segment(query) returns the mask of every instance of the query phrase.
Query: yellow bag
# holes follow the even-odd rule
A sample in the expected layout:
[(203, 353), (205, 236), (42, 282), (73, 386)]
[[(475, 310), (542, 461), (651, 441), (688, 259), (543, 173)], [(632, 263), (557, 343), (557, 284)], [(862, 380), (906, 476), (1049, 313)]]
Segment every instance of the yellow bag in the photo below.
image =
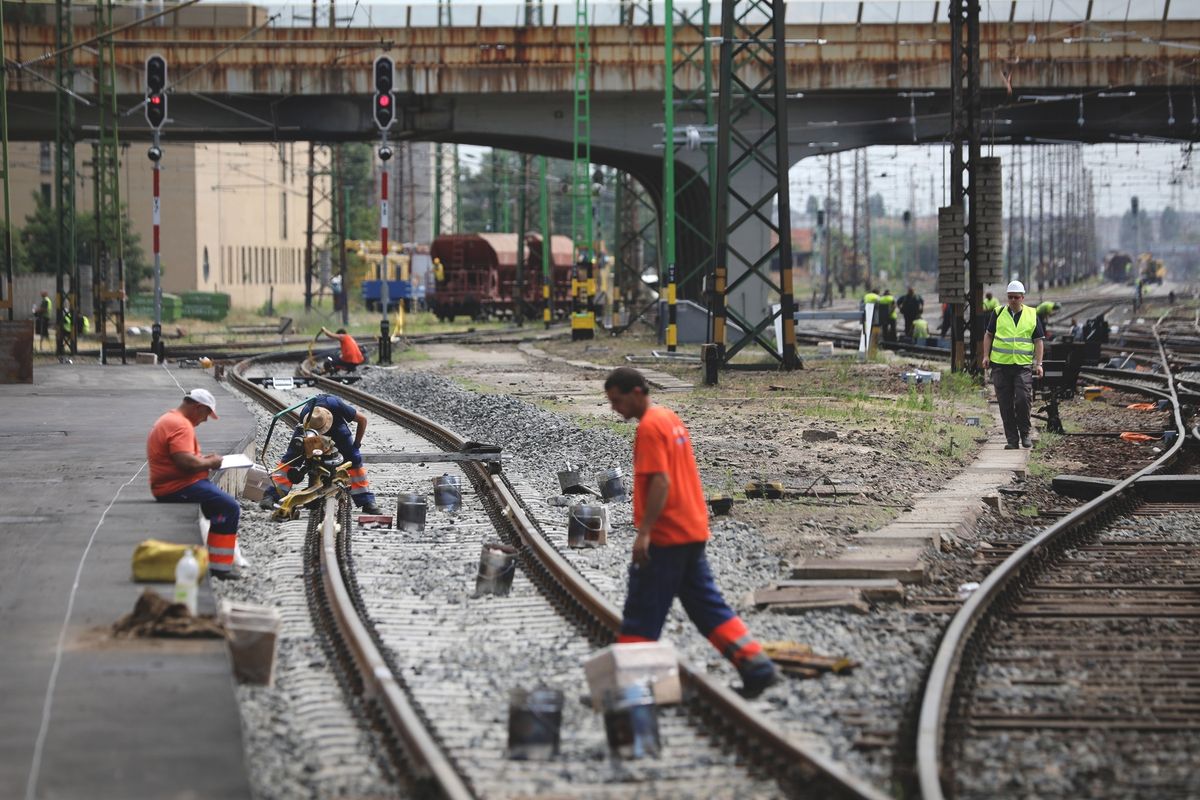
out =
[(200, 576), (205, 575), (208, 569), (208, 554), (206, 548), (198, 545), (192, 546), (150, 539), (142, 541), (136, 548), (132, 560), (133, 580), (137, 582), (174, 582), (176, 565), (186, 549), (190, 546), (198, 563)]

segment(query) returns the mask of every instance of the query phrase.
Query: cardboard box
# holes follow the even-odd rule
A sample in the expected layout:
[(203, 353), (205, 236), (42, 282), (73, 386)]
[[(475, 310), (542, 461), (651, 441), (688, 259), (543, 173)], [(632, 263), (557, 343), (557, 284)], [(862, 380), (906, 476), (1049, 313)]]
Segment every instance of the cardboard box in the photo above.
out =
[(641, 643), (615, 644), (601, 650), (583, 663), (591, 695), (593, 710), (603, 711), (604, 694), (607, 690), (628, 686), (640, 682), (651, 681), (657, 705), (681, 703), (682, 695), (678, 666), (678, 658), (674, 646), (668, 641)]
[(270, 485), (271, 481), (269, 473), (265, 467), (256, 464), (247, 471), (246, 479), (241, 493), (242, 497), (253, 502), (261, 501), (264, 496), (266, 490)]
[(225, 627), (227, 641), (233, 661), (235, 678), (241, 683), (256, 684), (272, 686), (273, 682), (281, 616), (275, 608), (235, 602), (222, 599), (218, 609), (218, 621)]

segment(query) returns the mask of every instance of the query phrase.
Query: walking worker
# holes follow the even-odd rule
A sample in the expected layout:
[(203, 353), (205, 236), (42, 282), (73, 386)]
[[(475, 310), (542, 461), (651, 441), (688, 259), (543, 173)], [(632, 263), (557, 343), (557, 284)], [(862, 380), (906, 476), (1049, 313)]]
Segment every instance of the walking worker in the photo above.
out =
[(353, 371), (365, 361), (361, 350), (355, 339), (343, 328), (339, 328), (335, 333), (322, 326), (320, 333), (338, 341), (340, 346), (340, 354), (336, 357), (332, 357), (328, 360), (334, 367), (348, 371)]
[(150, 432), (147, 441), (147, 454), (150, 470), (149, 482), (152, 494), (158, 502), (181, 503), (199, 503), (201, 511), (210, 523), (207, 545), (211, 576), (223, 579), (234, 577), (233, 573), (240, 509), (235, 499), (208, 480), (209, 471), (221, 467), (222, 456), (218, 454), (202, 455), (195, 432), (195, 427), (210, 418), (217, 419), (215, 400), (211, 392), (197, 387), (187, 394), (180, 405), (159, 417)]
[(900, 298), (897, 305), (900, 312), (904, 319), (905, 326), (904, 335), (910, 338), (915, 338), (914, 323), (922, 314), (924, 309), (924, 302), (922, 297), (915, 293), (914, 287), (908, 286), (905, 295)]
[(1041, 378), (1045, 333), (1043, 321), (1033, 308), (1023, 304), (1025, 291), (1022, 282), (1012, 281), (1007, 288), (1008, 305), (991, 317), (984, 339), (983, 369), (991, 368), (991, 376), (999, 405), (1007, 443), (1004, 449), (1031, 448), (1030, 429), (1030, 412), (1032, 400), (1032, 378), (1034, 373)]
[[(303, 472), (299, 465), (304, 455), (304, 431), (306, 427), (323, 435), (329, 435), (344, 460), (352, 463), (348, 472), (351, 482), (350, 490), (352, 501), (363, 513), (374, 515), (382, 513), (376, 504), (374, 495), (371, 491), (360, 448), (367, 426), (367, 417), (337, 396), (326, 394), (320, 394), (309, 400), (300, 411), (301, 424), (295, 428), (288, 448), (272, 474), (273, 486), (266, 489), (259, 506), (267, 510), (291, 491), (293, 483), (303, 478)], [(349, 426), (351, 422), (355, 423), (355, 431), (352, 437)]]
[(34, 308), (35, 330), (41, 341), (44, 342), (48, 341), (50, 328), (50, 320), (54, 315), (53, 302), (49, 296), (49, 292), (43, 289), (40, 293), (40, 299), (38, 303)]
[(674, 412), (649, 400), (650, 388), (643, 375), (633, 368), (621, 367), (609, 373), (603, 386), (612, 408), (625, 419), (638, 419), (634, 448), (634, 520), (637, 532), (633, 547), (627, 594), (618, 643), (657, 641), (674, 600), (677, 595), (690, 619), (722, 655), (731, 661), (742, 677), (742, 696), (754, 698), (780, 679), (775, 666), (741, 620), (726, 603), (714, 581), (705, 553), (709, 532), (707, 509), (688, 430)]
[(1000, 309), (1000, 302), (995, 298), (991, 292), (986, 292), (982, 305), (983, 310), (988, 313), (993, 313)]

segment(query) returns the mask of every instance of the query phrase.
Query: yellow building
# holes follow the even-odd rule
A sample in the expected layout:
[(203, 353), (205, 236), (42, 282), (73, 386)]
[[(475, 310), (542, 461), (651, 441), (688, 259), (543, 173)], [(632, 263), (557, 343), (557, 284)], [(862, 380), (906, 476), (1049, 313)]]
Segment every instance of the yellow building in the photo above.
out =
[[(215, 291), (229, 293), (233, 306), (260, 307), (274, 291), (274, 301), (303, 301), (307, 210), (308, 145), (302, 143), (258, 144), (182, 143), (164, 140), (161, 177), (161, 252), (164, 292)], [(15, 143), (10, 147), (12, 213), (14, 225), (19, 228), (34, 209), (36, 193), (52, 201), (54, 179), (52, 149), (50, 143)], [(152, 171), (144, 143), (122, 148), (121, 194), (148, 262), (152, 262)], [(79, 144), (76, 155), (76, 205), (81, 214), (93, 209), (93, 190), (90, 173), (91, 145)], [(316, 208), (317, 219), (329, 219), (328, 206)], [(317, 198), (328, 194), (318, 186)], [(327, 171), (319, 163), (315, 172)], [(54, 265), (37, 265), (44, 270)]]

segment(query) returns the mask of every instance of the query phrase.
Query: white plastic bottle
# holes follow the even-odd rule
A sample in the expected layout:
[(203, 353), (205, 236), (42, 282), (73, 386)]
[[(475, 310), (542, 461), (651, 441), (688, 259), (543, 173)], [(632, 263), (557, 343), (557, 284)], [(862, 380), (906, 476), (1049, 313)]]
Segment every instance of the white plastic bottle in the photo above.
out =
[(197, 592), (199, 572), (199, 566), (189, 546), (178, 561), (175, 570), (175, 579), (174, 602), (185, 604), (192, 615), (197, 614)]

